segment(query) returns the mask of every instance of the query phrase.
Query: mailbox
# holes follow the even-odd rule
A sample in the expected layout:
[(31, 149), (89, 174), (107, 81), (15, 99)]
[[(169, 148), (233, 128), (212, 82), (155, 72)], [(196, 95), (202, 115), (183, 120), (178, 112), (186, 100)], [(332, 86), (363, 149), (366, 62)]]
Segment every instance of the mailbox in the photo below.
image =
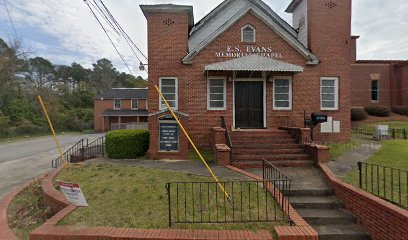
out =
[(312, 113), (311, 118), (311, 120), (312, 124), (316, 125), (322, 123), (326, 123), (328, 120), (328, 116), (326, 114), (316, 113)]

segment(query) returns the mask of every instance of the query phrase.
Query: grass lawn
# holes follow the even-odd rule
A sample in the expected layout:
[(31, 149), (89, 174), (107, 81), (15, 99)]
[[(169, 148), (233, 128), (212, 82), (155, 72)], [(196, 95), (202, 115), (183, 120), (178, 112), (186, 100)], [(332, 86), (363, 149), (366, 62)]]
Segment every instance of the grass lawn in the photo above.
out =
[[(389, 140), (383, 142), (380, 150), (370, 158), (367, 162), (372, 164), (376, 164), (384, 166), (391, 167), (408, 171), (408, 141), (404, 140)], [(377, 183), (377, 176), (383, 180), (384, 174), (383, 170), (377, 171), (375, 166), (372, 170), (370, 166), (367, 170), (367, 181), (365, 181), (365, 177), (363, 177), (363, 187), (367, 187), (369, 191), (373, 190), (374, 193), (384, 197), (385, 193), (387, 199), (391, 199), (391, 172), (389, 169), (385, 171), (386, 181), (386, 189), (384, 192), (384, 181), (380, 180)], [(402, 203), (408, 207), (407, 192), (407, 181), (408, 175), (402, 173), (400, 176), (401, 183)], [(357, 187), (359, 186), (359, 177), (358, 170), (356, 169), (345, 177), (345, 181)], [(394, 170), (393, 179), (394, 196), (392, 197), (394, 200), (399, 200), (399, 195), (397, 190), (399, 190), (398, 179), (398, 172)], [(371, 185), (371, 175), (373, 175), (373, 182)], [(365, 173), (365, 167), (362, 172)]]
[[(103, 226), (133, 228), (168, 228), (168, 201), (167, 192), (165, 187), (167, 182), (213, 181), (211, 178), (171, 172), (161, 170), (136, 167), (119, 166), (106, 164), (87, 164), (85, 165), (74, 165), (67, 170), (63, 170), (57, 178), (59, 180), (79, 183), (89, 204), (89, 208), (81, 208), (76, 210), (64, 219), (60, 224), (80, 227), (89, 226)], [(220, 190), (211, 185), (210, 190), (210, 196), (214, 196), (217, 190), (218, 202), (211, 200), (209, 205), (205, 198), (200, 203), (199, 198), (209, 193), (203, 184), (200, 195), (200, 189), (197, 184), (192, 188), (190, 183), (185, 189), (180, 185), (179, 208), (180, 218), (187, 216), (190, 220), (194, 214), (196, 220), (202, 216), (208, 218), (208, 210), (211, 210), (211, 219), (215, 216), (216, 211), (215, 204), (218, 204), (220, 217), (225, 205), (228, 212), (231, 207), (227, 202), (224, 206), (223, 196)], [(173, 224), (172, 228), (201, 229), (267, 229), (272, 230), (274, 225), (286, 225), (285, 221), (276, 223), (236, 224)], [(254, 208), (257, 203), (254, 199), (252, 204), (244, 214), (255, 214)], [(173, 190), (171, 196), (173, 206), (176, 206), (176, 195), (174, 191), (176, 187), (173, 183), (171, 187)], [(251, 189), (252, 199), (255, 195), (255, 191), (263, 191), (254, 185)], [(239, 196), (240, 192), (235, 185), (234, 196)], [(242, 195), (245, 201), (249, 196), (245, 190)], [(267, 204), (275, 204), (269, 196)], [(195, 210), (192, 212), (192, 199), (194, 199)], [(240, 208), (238, 199), (235, 205), (236, 210)], [(185, 213), (184, 202), (187, 202), (187, 215)], [(173, 221), (177, 218), (174, 209), (173, 214)], [(283, 214), (277, 210), (276, 215)], [(261, 205), (264, 198), (260, 197)], [(194, 190), (194, 197), (190, 197)], [(227, 188), (228, 193), (232, 190)]]
[(45, 205), (44, 204), (40, 184), (36, 183), (22, 191), (10, 204), (8, 210), (8, 220), (10, 227), (15, 235), (20, 239), (25, 240), (29, 240), (29, 233), (31, 232), (44, 223), (50, 216)]
[[(207, 162), (215, 163), (215, 156), (213, 151), (211, 150), (201, 150), (199, 149), (200, 152), (203, 157), (206, 161)], [(189, 160), (199, 160), (201, 161), (198, 155), (195, 151), (194, 149), (190, 149), (188, 153), (188, 156)]]
[(349, 151), (353, 149), (357, 148), (361, 146), (361, 141), (357, 139), (356, 139), (351, 140), (351, 141), (343, 143), (337, 143), (329, 144), (330, 149), (329, 151), (331, 160), (333, 161), (337, 160), (337, 158)]

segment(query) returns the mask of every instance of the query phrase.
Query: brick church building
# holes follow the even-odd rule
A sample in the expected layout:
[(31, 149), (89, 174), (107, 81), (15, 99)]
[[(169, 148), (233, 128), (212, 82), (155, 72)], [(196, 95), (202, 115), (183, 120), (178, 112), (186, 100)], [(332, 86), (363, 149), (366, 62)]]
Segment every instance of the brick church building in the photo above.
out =
[(293, 27), (284, 21), (266, 4), (260, 0), (226, 0), (198, 22), (194, 22), (192, 6), (186, 6), (169, 4), (155, 5), (140, 5), (147, 20), (148, 29), (149, 81), (148, 92), (149, 106), (150, 153), (153, 158), (181, 158), (186, 156), (188, 144), (173, 122), (154, 87), (159, 86), (164, 95), (175, 110), (195, 143), (202, 148), (211, 148), (213, 143), (212, 128), (221, 126), (221, 117), (225, 118), (226, 127), (233, 132), (244, 131), (248, 134), (262, 131), (275, 130), (289, 122), (298, 127), (303, 127), (304, 111), (309, 115), (314, 112), (326, 113), (329, 117), (329, 123), (315, 131), (315, 138), (321, 141), (344, 141), (350, 138), (351, 79), (352, 49), (351, 24), (351, 0), (331, 1), (312, 0), (304, 1), (294, 0), (285, 11), (293, 14)]

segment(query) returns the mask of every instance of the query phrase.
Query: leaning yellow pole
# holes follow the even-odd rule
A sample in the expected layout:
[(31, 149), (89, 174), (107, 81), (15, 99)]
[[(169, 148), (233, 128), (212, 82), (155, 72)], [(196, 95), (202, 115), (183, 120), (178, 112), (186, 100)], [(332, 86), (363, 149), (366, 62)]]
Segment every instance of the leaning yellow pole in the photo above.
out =
[(62, 160), (63, 160), (64, 164), (65, 168), (66, 167), (67, 169), (68, 165), (66, 161), (61, 148), (59, 142), (57, 138), (53, 127), (51, 122), (44, 104), (40, 95), (37, 96), (43, 111), (45, 116), (47, 120), (52, 134), (58, 150)]
[(192, 140), (189, 136), (185, 129), (181, 123), (178, 119), (174, 112), (163, 95), (159, 88), (155, 85), (156, 90), (157, 90), (168, 109), (174, 118), (175, 119), (185, 135), (197, 154), (200, 158), (213, 178), (217, 183), (219, 187), (225, 195), (230, 202), (232, 203), (232, 199), (230, 198), (228, 194), (223, 187), (215, 175), (204, 159)]

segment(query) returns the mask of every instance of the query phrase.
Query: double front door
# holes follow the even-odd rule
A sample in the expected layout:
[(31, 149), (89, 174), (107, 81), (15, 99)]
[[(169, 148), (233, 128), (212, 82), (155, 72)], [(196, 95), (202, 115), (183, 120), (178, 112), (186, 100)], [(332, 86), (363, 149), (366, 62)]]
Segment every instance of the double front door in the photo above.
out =
[(260, 81), (235, 81), (235, 127), (245, 129), (255, 129), (264, 128), (264, 82)]

